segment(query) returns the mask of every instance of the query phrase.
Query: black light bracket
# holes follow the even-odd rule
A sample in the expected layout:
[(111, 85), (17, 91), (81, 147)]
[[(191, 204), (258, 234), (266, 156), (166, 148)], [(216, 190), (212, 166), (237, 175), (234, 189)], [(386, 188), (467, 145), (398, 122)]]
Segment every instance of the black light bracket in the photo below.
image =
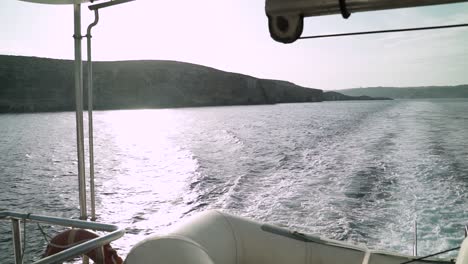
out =
[(339, 0), (339, 4), (341, 13), (343, 18), (346, 19), (348, 19), (351, 15), (352, 14), (348, 11), (346, 3), (346, 0)]
[(88, 6), (89, 10), (97, 10), (103, 8), (104, 8), (121, 4), (133, 1), (136, 1), (134, 0), (113, 0), (115, 1), (111, 1), (97, 4)]

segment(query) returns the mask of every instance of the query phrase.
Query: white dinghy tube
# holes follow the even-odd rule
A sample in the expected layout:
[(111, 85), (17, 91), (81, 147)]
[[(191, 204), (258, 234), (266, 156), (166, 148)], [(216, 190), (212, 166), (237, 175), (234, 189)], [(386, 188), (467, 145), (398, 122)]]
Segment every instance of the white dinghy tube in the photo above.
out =
[[(283, 228), (257, 222), (218, 211), (209, 211), (191, 218), (183, 223), (167, 236), (153, 236), (139, 243), (130, 251), (125, 262), (127, 264), (153, 263), (180, 264), (313, 264), (397, 264), (417, 259), (413, 256), (402, 255), (379, 251), (371, 251), (366, 248), (291, 231)], [(454, 263), (447, 259), (425, 259), (414, 263)]]

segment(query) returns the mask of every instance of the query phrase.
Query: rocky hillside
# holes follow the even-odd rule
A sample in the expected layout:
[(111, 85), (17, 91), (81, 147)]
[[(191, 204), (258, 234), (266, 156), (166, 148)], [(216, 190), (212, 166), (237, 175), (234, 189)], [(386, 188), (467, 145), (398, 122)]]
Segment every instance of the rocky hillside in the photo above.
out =
[[(173, 61), (118, 61), (114, 62), (94, 62), (94, 96), (96, 109), (164, 108), (169, 107), (180, 107), (226, 105), (265, 104), (299, 102), (313, 102), (322, 101), (322, 91), (298, 86), (288, 82), (283, 81), (260, 79), (249, 76), (234, 73), (230, 73), (203, 66)], [(0, 112), (68, 111), (74, 109), (74, 70), (72, 61), (18, 56), (0, 56)], [(86, 80), (85, 82), (85, 97), (86, 95)]]
[(417, 87), (381, 87), (359, 88), (340, 90), (339, 92), (346, 95), (351, 96), (358, 96), (365, 95), (375, 97), (387, 97), (397, 99), (411, 99), (434, 98), (468, 98), (468, 85), (460, 85), (456, 86), (439, 86)]
[(360, 96), (351, 96), (345, 95), (337, 92), (331, 91), (327, 91), (329, 92), (323, 92), (323, 101), (346, 101), (365, 100), (393, 100), (390, 98), (384, 97), (380, 97)]

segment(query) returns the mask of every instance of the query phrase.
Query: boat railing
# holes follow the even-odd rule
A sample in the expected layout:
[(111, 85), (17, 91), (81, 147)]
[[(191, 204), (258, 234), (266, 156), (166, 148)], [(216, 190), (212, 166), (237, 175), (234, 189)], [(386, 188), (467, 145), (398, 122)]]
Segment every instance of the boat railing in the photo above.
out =
[(21, 240), (21, 222), (23, 221), (49, 224), (75, 228), (89, 229), (99, 231), (109, 232), (109, 233), (69, 248), (59, 253), (46, 257), (35, 262), (32, 264), (42, 264), (59, 263), (84, 254), (98, 247), (102, 246), (120, 238), (124, 235), (125, 231), (117, 226), (115, 225), (106, 224), (73, 219), (55, 217), (5, 211), (1, 211), (0, 214), (0, 220), (11, 220), (12, 225), (13, 247), (15, 259), (15, 264), (23, 264), (23, 244)]

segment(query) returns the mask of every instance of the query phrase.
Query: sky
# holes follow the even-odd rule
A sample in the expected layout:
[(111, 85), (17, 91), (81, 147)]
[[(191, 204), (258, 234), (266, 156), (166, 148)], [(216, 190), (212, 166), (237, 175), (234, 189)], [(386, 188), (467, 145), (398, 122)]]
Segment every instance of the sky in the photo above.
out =
[[(387, 86), (404, 86), (455, 85), (468, 83), (468, 28), (308, 40), (301, 40), (291, 44), (279, 44), (270, 38), (264, 8), (265, 0), (208, 0), (200, 1), (178, 0), (139, 0), (100, 10), (100, 22), (93, 30), (93, 60), (130, 60), (143, 59), (180, 61), (204, 65), (226, 71), (240, 73), (262, 78), (286, 80), (307, 87), (329, 90), (362, 87)], [(44, 5), (11, 0), (0, 0), (0, 54), (30, 56), (65, 59), (73, 59), (73, 7), (69, 5)], [(455, 23), (468, 23), (468, 3), (351, 14), (347, 21), (339, 15), (306, 18), (303, 36), (364, 30), (391, 29), (400, 27), (427, 26)], [(93, 21), (93, 13), (82, 5), (82, 31), (84, 36), (88, 24)], [(86, 58), (85, 46), (83, 41), (83, 58)]]

